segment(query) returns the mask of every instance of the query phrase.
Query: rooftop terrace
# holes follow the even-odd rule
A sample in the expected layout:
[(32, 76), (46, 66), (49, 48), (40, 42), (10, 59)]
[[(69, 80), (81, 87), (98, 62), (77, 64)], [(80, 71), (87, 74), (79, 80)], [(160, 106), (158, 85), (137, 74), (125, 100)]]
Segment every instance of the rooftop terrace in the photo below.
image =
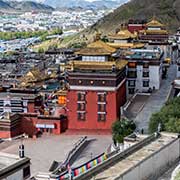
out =
[(11, 154), (4, 153), (0, 152), (0, 179), (2, 178), (5, 173), (9, 173), (10, 172), (14, 169), (22, 165), (22, 166), (26, 164), (27, 163), (29, 163), (30, 159), (26, 157), (22, 158), (19, 158), (19, 156)]

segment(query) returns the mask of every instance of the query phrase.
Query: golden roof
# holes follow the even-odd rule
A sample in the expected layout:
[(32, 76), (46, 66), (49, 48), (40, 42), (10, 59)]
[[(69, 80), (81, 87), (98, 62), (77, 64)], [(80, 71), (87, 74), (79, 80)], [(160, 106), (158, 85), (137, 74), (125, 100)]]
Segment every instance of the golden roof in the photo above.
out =
[(36, 69), (34, 69), (30, 71), (22, 78), (25, 82), (35, 82), (41, 80), (43, 76), (42, 75), (40, 71)]
[(153, 18), (153, 21), (152, 19), (149, 23), (145, 24), (149, 27), (164, 27), (164, 25), (158, 21)]
[(75, 69), (88, 70), (111, 70), (112, 68), (112, 66), (114, 66), (118, 69), (120, 69), (124, 68), (127, 64), (128, 62), (125, 60), (120, 60), (118, 61), (113, 61), (101, 62), (85, 61), (87, 62), (83, 61), (72, 61), (69, 63), (73, 66), (73, 70), (75, 67)]
[(128, 30), (126, 29), (122, 29), (124, 30), (120, 30), (117, 34), (110, 34), (108, 37), (111, 39), (123, 39), (121, 40), (132, 38), (133, 39), (137, 37), (138, 36), (132, 33)]
[(81, 49), (80, 51), (76, 52), (76, 54), (81, 55), (110, 55), (115, 52), (116, 52), (116, 49), (111, 47), (102, 41), (101, 40), (97, 40), (99, 41), (96, 41), (90, 44), (85, 48)]
[(122, 49), (135, 48), (141, 48), (145, 46), (145, 44), (141, 43), (107, 43), (108, 45), (114, 48), (118, 49)]
[(39, 69), (33, 69), (29, 71), (25, 76), (21, 78), (21, 86), (27, 86), (32, 83), (39, 82), (45, 80), (47, 77), (47, 75), (46, 75), (38, 70)]
[(168, 31), (166, 30), (146, 30), (146, 32), (145, 30), (146, 34), (168, 34)]

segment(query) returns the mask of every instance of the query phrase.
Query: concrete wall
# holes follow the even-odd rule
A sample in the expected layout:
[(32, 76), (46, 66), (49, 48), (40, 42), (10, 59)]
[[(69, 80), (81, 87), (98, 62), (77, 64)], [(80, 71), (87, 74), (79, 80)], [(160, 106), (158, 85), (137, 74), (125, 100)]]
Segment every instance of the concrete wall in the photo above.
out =
[(167, 145), (147, 158), (143, 161), (141, 162), (133, 168), (129, 170), (117, 178), (115, 179), (118, 180), (141, 180), (147, 179), (149, 180), (153, 180), (160, 176), (163, 173), (178, 159), (180, 154), (179, 149), (179, 139), (175, 139), (171, 144)]
[(158, 90), (160, 87), (161, 79), (162, 71), (161, 66), (149, 66), (149, 75), (150, 81), (149, 85), (151, 88), (156, 87), (154, 88)]
[(5, 180), (24, 180), (23, 177), (23, 170), (20, 170), (15, 173), (5, 178)]
[(177, 78), (180, 78), (180, 65), (177, 64)]

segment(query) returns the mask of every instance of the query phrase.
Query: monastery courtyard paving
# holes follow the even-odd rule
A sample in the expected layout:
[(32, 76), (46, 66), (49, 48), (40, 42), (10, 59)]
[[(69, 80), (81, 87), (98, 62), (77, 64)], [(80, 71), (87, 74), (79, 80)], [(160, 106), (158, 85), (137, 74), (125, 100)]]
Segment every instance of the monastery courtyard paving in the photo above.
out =
[[(33, 139), (27, 139), (23, 140), (23, 142), (25, 146), (25, 155), (30, 158), (31, 158), (31, 174), (34, 175), (38, 172), (48, 172), (49, 169), (51, 165), (54, 160), (60, 162), (64, 161), (66, 156), (71, 149), (72, 149), (74, 144), (82, 137), (84, 136), (80, 135), (62, 135), (58, 136), (50, 135), (43, 135), (42, 137), (35, 140)], [(98, 135), (96, 136), (90, 135), (89, 134), (88, 139), (92, 140), (80, 155), (74, 165), (75, 166), (79, 165), (84, 162), (89, 160), (93, 157), (98, 155), (106, 151), (108, 147), (112, 142), (112, 140), (111, 135)], [(10, 142), (5, 142), (0, 144), (0, 148), (1, 152), (11, 153), (14, 154), (18, 154), (18, 148), (22, 141), (21, 140), (18, 140)]]

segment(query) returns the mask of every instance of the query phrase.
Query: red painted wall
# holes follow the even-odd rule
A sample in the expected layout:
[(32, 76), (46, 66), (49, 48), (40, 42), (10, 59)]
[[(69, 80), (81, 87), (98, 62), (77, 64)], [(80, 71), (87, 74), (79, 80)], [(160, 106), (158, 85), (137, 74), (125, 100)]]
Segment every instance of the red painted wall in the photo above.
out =
[(22, 117), (21, 128), (22, 128), (22, 132), (28, 134), (30, 136), (32, 136), (36, 134), (38, 130), (38, 128), (36, 128), (36, 124), (47, 124), (52, 125), (52, 124), (56, 126), (54, 127), (56, 128), (52, 129), (52, 134), (58, 135), (65, 131), (67, 127), (67, 121), (66, 119), (62, 120), (54, 120), (48, 119), (50, 120), (44, 119), (39, 119), (36, 117)]
[(8, 131), (0, 131), (0, 138), (10, 138), (11, 137), (11, 133)]
[(17, 136), (21, 134), (21, 130), (19, 127), (17, 128), (12, 131), (0, 131), (0, 138), (11, 138)]
[(117, 117), (120, 117), (120, 107), (124, 105), (126, 102), (126, 80), (117, 91), (116, 95), (117, 107), (117, 114), (118, 112)]
[(67, 105), (68, 113), (68, 129), (75, 130), (75, 129), (79, 129), (84, 130), (82, 129), (93, 130), (107, 130), (111, 129), (112, 123), (117, 120), (118, 117), (119, 119), (120, 111), (120, 105), (124, 104), (126, 100), (126, 87), (125, 82), (117, 91), (113, 92), (107, 92), (106, 97), (106, 102), (107, 102), (106, 106), (106, 110), (107, 114), (106, 117), (106, 121), (102, 122), (98, 121), (97, 113), (98, 111), (97, 101), (98, 95), (97, 97), (97, 92), (93, 91), (86, 91), (86, 120), (84, 121), (79, 121), (77, 118), (77, 91), (69, 91), (68, 94), (68, 101)]
[(128, 30), (132, 33), (137, 32), (146, 28), (145, 27), (144, 25), (137, 25), (139, 26), (130, 24), (128, 26)]
[(28, 102), (28, 112), (30, 113), (34, 113), (35, 111), (35, 106), (34, 102)]

